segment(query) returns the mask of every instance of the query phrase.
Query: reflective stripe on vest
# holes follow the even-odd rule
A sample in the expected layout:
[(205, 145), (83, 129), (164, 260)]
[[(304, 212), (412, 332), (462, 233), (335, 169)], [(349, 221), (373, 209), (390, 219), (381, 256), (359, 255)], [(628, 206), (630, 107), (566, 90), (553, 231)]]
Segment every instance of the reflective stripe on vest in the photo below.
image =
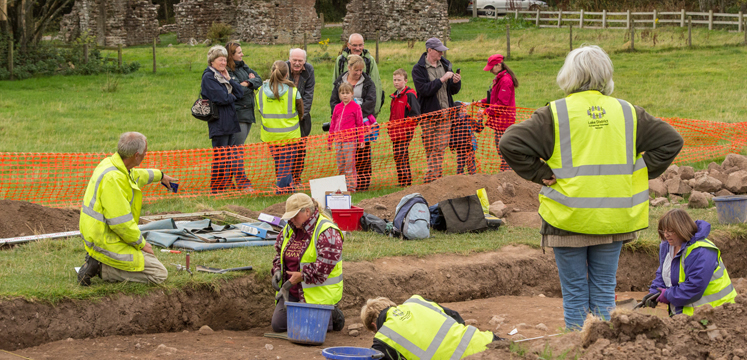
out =
[(280, 141), (301, 138), (300, 125), (297, 111), (295, 111), (295, 98), (298, 91), (293, 87), (289, 87), (288, 91), (278, 99), (274, 99), (269, 103), (266, 95), (263, 89), (257, 92), (256, 99), (260, 113), (261, 127), (261, 131), (260, 138), (264, 142)]
[[(440, 309), (432, 304), (414, 297), (405, 301), (405, 304), (416, 304), (427, 308), (435, 313), (444, 317), (444, 321), (425, 350), (421, 348), (388, 326), (384, 325), (378, 332), (395, 342), (404, 349), (414, 355), (419, 359), (431, 359), (435, 357), (439, 348), (445, 340), (451, 329), (457, 323), (454, 319), (447, 315)], [(464, 355), (477, 330), (472, 326), (467, 326), (466, 330), (459, 343), (451, 354), (447, 354), (439, 353), (439, 359), (445, 359), (447, 355), (449, 359), (458, 360)]]
[[(258, 100), (259, 106), (259, 110), (260, 114), (263, 118), (274, 119), (291, 119), (297, 116), (297, 112), (293, 110), (293, 105), (295, 100), (295, 96), (293, 92), (294, 87), (289, 87), (289, 89), (279, 100), (280, 100), (287, 95), (289, 100), (287, 104), (287, 113), (279, 114), (265, 113), (264, 108), (264, 94), (260, 95)], [(265, 127), (266, 131), (275, 132), (283, 132), (281, 131), (276, 131), (279, 129), (270, 129), (266, 128)], [(293, 131), (290, 129), (286, 131)]]
[[(623, 100), (611, 98), (596, 91), (586, 91), (570, 95), (551, 104), (555, 131), (555, 144), (552, 156), (547, 161), (557, 180), (556, 185), (542, 187), (540, 194), (540, 214), (550, 225), (563, 230), (586, 234), (615, 234), (636, 231), (648, 226), (648, 203), (649, 197), (647, 168), (642, 156), (636, 154), (635, 144), (637, 124), (633, 106)], [(600, 147), (598, 152), (591, 148)]]
[[(85, 239), (85, 238), (81, 233), (80, 237), (84, 240), (86, 247), (90, 248), (97, 252), (114, 260), (126, 262), (131, 262), (135, 260), (132, 254), (118, 254), (104, 249)], [(142, 239), (142, 234), (141, 237), (139, 241), (143, 240)]]
[[(684, 268), (685, 260), (694, 249), (701, 247), (717, 250), (718, 260), (717, 266), (701, 298), (689, 304), (683, 306), (683, 313), (689, 315), (693, 315), (694, 308), (708, 304), (714, 307), (716, 307), (728, 302), (733, 302), (737, 294), (729, 277), (726, 269), (721, 257), (720, 250), (708, 238), (691, 244), (680, 259), (680, 264), (679, 283), (686, 281), (686, 276)], [(669, 312), (673, 311), (671, 306)]]
[[(110, 219), (106, 219), (103, 214), (94, 210), (94, 206), (97, 200), (98, 189), (103, 178), (106, 174), (112, 171), (117, 171), (117, 168), (112, 166), (106, 169), (100, 174), (95, 183), (93, 196), (89, 204), (82, 207), (82, 212), (94, 219), (100, 222), (106, 223), (108, 225), (112, 226), (122, 224), (135, 219), (131, 213), (127, 214)], [(154, 174), (152, 170), (148, 170), (149, 176), (149, 183), (153, 182)], [(134, 198), (134, 188), (133, 191), (133, 195), (130, 201), (130, 206)]]

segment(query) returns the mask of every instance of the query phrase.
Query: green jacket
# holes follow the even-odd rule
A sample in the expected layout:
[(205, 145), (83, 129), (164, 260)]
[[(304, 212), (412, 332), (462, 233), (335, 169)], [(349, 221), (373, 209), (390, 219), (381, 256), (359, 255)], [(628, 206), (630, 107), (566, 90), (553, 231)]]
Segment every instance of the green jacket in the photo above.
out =
[[(366, 65), (364, 71), (372, 80), (376, 88), (376, 105), (373, 114), (376, 117), (379, 113), (384, 101), (385, 97), (377, 64), (375, 59), (368, 50), (364, 49), (363, 52), (363, 58)], [(337, 79), (348, 70), (347, 66), (348, 58), (350, 55), (350, 50), (346, 47), (336, 60), (336, 64), (334, 68), (333, 81)]]
[[(259, 89), (262, 85), (262, 80), (258, 73), (250, 68), (242, 61), (235, 62), (236, 69), (233, 71), (227, 67), (231, 79), (239, 83), (246, 81), (250, 82), (248, 87), (241, 87), (245, 95), (240, 99), (236, 100), (235, 105), (238, 122), (249, 123), (255, 123), (254, 109), (255, 107), (255, 100), (253, 94), (255, 90)], [(254, 78), (250, 79), (248, 74), (254, 74)]]

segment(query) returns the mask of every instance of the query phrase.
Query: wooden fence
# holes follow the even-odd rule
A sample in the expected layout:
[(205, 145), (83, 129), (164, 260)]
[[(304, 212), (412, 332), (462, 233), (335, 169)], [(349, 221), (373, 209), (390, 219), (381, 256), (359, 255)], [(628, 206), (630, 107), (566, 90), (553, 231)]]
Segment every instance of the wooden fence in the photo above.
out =
[(601, 12), (569, 11), (543, 11), (539, 10), (533, 11), (526, 11), (514, 10), (507, 12), (516, 18), (520, 18), (526, 21), (534, 21), (537, 27), (546, 28), (558, 28), (567, 25), (572, 25), (578, 28), (601, 29), (629, 29), (634, 21), (637, 28), (656, 28), (665, 24), (669, 24), (686, 28), (688, 19), (692, 18), (692, 25), (707, 25), (709, 30), (713, 30), (715, 26), (735, 27), (738, 32), (745, 31), (745, 16), (741, 11), (737, 14), (706, 12), (687, 12), (683, 9), (678, 12), (659, 12), (655, 10), (651, 12), (633, 12), (629, 10), (625, 12), (609, 12), (605, 10)]

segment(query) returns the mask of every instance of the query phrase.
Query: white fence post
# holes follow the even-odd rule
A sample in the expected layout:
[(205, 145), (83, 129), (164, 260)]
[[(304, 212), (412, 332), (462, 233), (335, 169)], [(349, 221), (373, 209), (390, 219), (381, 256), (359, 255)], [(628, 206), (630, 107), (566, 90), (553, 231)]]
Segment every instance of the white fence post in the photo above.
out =
[(540, 10), (541, 9), (537, 8), (536, 13), (536, 27), (540, 28)]
[(515, 17), (513, 18), (518, 19), (519, 15), (519, 11), (517, 7), (515, 10)]
[(559, 11), (558, 18), (558, 22), (557, 27), (560, 28), (561, 26), (562, 16), (562, 12), (563, 12), (561, 8)]
[(584, 24), (584, 11), (582, 8), (580, 11), (580, 16), (579, 27), (582, 28), (583, 28)]
[(631, 25), (631, 10), (627, 10), (627, 14), (626, 27), (628, 29), (630, 29)]
[(603, 10), (602, 15), (602, 28), (606, 28), (607, 26), (607, 11), (605, 10)]
[(680, 26), (683, 27), (685, 26), (685, 20), (686, 14), (685, 9), (681, 9), (681, 17)]
[(708, 24), (709, 30), (712, 30), (713, 28), (713, 10), (709, 10), (709, 15)]
[(657, 11), (655, 8), (653, 11), (653, 29), (656, 29), (657, 25)]
[(743, 30), (743, 20), (744, 18), (743, 13), (741, 10), (739, 13), (738, 20), (739, 24), (738, 25), (738, 32), (742, 32)]

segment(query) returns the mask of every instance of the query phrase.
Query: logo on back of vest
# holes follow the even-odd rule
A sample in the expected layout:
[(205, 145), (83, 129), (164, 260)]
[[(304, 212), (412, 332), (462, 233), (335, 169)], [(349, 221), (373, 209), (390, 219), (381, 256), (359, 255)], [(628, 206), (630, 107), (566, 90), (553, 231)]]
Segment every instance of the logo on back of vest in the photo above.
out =
[(591, 106), (587, 111), (587, 115), (592, 119), (588, 121), (588, 125), (590, 128), (601, 129), (605, 126), (609, 125), (609, 121), (603, 118), (606, 114), (606, 110), (599, 106)]

